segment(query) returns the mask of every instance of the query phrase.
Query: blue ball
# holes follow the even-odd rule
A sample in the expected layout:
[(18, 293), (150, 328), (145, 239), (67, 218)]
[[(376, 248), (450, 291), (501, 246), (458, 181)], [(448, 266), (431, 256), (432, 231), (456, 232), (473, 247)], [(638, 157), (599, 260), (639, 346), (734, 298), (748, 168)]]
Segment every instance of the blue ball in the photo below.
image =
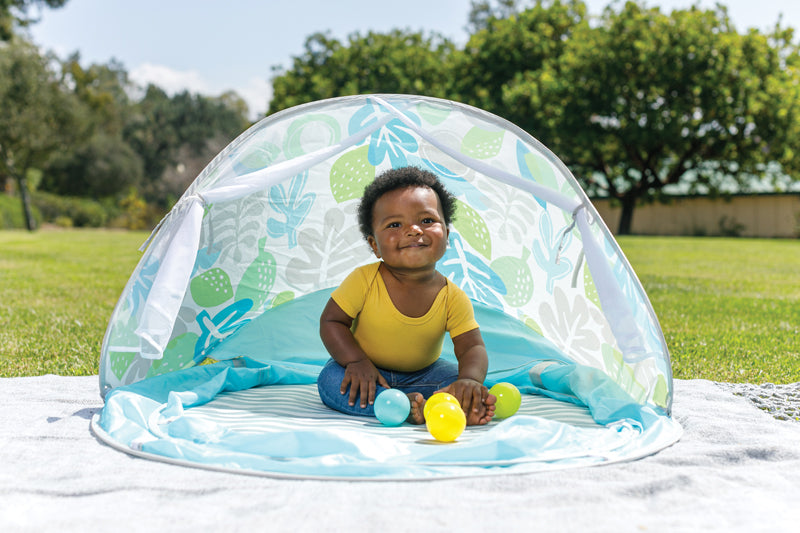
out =
[(377, 419), (386, 426), (398, 426), (407, 420), (410, 412), (410, 402), (406, 394), (396, 389), (388, 389), (383, 391), (376, 397), (374, 405), (374, 412)]

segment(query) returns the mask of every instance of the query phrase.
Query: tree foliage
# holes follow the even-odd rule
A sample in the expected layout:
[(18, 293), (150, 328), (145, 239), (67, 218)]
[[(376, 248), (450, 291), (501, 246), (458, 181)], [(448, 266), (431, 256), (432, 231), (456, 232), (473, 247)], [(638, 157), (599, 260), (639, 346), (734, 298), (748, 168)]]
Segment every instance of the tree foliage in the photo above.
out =
[(44, 6), (52, 8), (58, 8), (67, 3), (67, 0), (0, 0), (0, 42), (12, 40), (14, 33), (14, 28), (16, 25), (21, 26), (26, 26), (36, 20), (35, 18), (30, 16), (29, 13), (32, 7), (40, 8)]
[(35, 229), (30, 204), (28, 178), (29, 172), (34, 169), (41, 169), (54, 151), (67, 144), (69, 133), (75, 130), (74, 106), (68, 97), (61, 89), (48, 64), (48, 58), (41, 56), (36, 48), (20, 39), (0, 47), (0, 184), (10, 178), (16, 182), (20, 193), (28, 229)]
[(47, 165), (40, 188), (61, 195), (100, 198), (117, 196), (138, 185), (143, 175), (142, 158), (121, 137), (99, 132), (67, 153), (57, 152)]
[(794, 147), (800, 145), (800, 61), (792, 30), (778, 27), (769, 36), (754, 30), (740, 35), (732, 25), (723, 6), (709, 11), (697, 7), (665, 13), (640, 1), (614, 2), (595, 20), (588, 18), (585, 3), (579, 0), (474, 0), (469, 18), (470, 38), (462, 51), (443, 41), (436, 45), (418, 34), (354, 35), (345, 44), (318, 33), (307, 40), (305, 53), (295, 59), (291, 70), (275, 75), (271, 112), (304, 102), (346, 94), (377, 92), (418, 93), (455, 99), (500, 115), (532, 133), (561, 157), (591, 194), (613, 196), (623, 204), (619, 233), (629, 233), (636, 203), (660, 198), (665, 187), (679, 185), (689, 191), (716, 192), (728, 181), (745, 188), (756, 176), (766, 175), (769, 164), (777, 164), (785, 174), (798, 170)]
[(131, 99), (137, 91), (122, 65), (114, 61), (104, 65), (82, 66), (78, 53), (60, 61), (52, 55), (44, 55), (21, 36), (8, 43), (0, 44), (0, 184), (13, 179), (22, 199), (29, 228), (33, 228), (34, 222), (30, 206), (30, 190), (36, 188), (62, 195), (102, 198), (111, 197), (120, 201), (134, 189), (149, 201), (164, 207), (184, 190), (195, 176), (216, 153), (249, 125), (246, 103), (233, 92), (212, 98), (186, 92), (171, 96), (155, 86), (149, 87), (141, 99)]
[(311, 101), (339, 96), (369, 93), (393, 93), (424, 94), (443, 97), (447, 95), (449, 76), (448, 65), (455, 48), (450, 41), (437, 35), (427, 36), (423, 34), (395, 30), (386, 34), (370, 32), (365, 35), (351, 34), (345, 44), (322, 33), (316, 33), (306, 40), (304, 53), (294, 58), (292, 68), (287, 71), (276, 70), (272, 80), (273, 95), (269, 108), (269, 113)]
[(551, 147), (579, 177), (591, 193), (606, 194), (621, 201), (623, 209), (619, 233), (629, 233), (636, 201), (654, 199), (668, 186), (681, 183), (716, 191), (724, 179), (735, 179), (744, 186), (753, 175), (764, 173), (766, 163), (779, 162), (787, 172), (798, 169), (794, 149), (799, 139), (800, 95), (797, 48), (792, 44), (792, 31), (779, 29), (770, 37), (754, 31), (741, 35), (733, 28), (723, 7), (706, 11), (695, 8), (674, 11), (669, 15), (634, 2), (627, 2), (619, 12), (607, 7), (597, 24), (577, 26), (560, 54), (543, 63), (541, 70), (522, 73), (503, 90), (503, 104), (519, 113), (518, 123)]
[[(508, 119), (540, 139), (566, 163), (590, 194), (615, 197), (624, 207), (619, 233), (629, 232), (636, 203), (660, 198), (668, 188), (714, 193), (730, 182), (744, 188), (758, 176), (796, 173), (800, 164), (800, 54), (793, 30), (776, 25), (771, 33), (735, 31), (723, 6), (708, 11), (695, 7), (665, 13), (640, 1), (614, 2), (598, 17), (590, 18), (582, 0), (475, 0), (468, 19), (470, 38), (462, 49), (438, 34), (394, 30), (387, 33), (354, 33), (342, 42), (322, 32), (311, 35), (289, 69), (274, 68), (269, 113), (307, 102), (343, 95), (371, 93), (411, 93), (448, 98), (471, 104)], [(170, 96), (154, 84), (144, 89), (133, 87), (121, 63), (83, 66), (77, 54), (59, 63), (21, 38), (9, 39), (15, 28), (35, 21), (35, 8), (62, 6), (67, 0), (0, 0), (0, 182), (12, 177), (26, 202), (29, 176), (42, 176), (40, 187), (61, 194), (122, 197), (133, 194), (166, 207), (215, 154), (248, 125), (246, 104), (233, 92), (214, 98), (185, 92)]]
[(583, 2), (554, 0), (550, 2), (536, 2), (532, 7), (523, 10), (512, 0), (501, 0), (496, 8), (488, 2), (474, 3), (470, 18), (475, 30), (462, 52), (456, 54), (451, 66), (453, 83), (451, 97), (499, 115), (519, 125), (527, 119), (527, 114), (519, 112), (504, 101), (504, 89), (515, 84), (517, 78), (527, 75), (536, 76), (548, 62), (560, 57), (572, 34), (577, 28), (586, 26), (586, 9)]
[(207, 162), (226, 144), (245, 129), (248, 124), (246, 117), (246, 107), (241, 100), (228, 93), (216, 98), (202, 96), (184, 91), (171, 97), (156, 85), (149, 85), (142, 99), (132, 107), (130, 120), (125, 124), (124, 137), (142, 159), (144, 172), (144, 177), (141, 189), (148, 200), (164, 204), (170, 200), (169, 196), (180, 195), (195, 175), (188, 175), (181, 181), (170, 187), (161, 179), (169, 168), (181, 164), (186, 165), (189, 159), (200, 158)]
[(113, 61), (106, 65), (91, 65), (87, 68), (81, 67), (79, 55), (74, 54), (61, 64), (60, 83), (62, 90), (72, 101), (74, 122), (69, 139), (70, 150), (57, 150), (43, 166), (43, 176), (40, 188), (60, 195), (85, 196), (98, 198), (120, 195), (132, 186), (138, 185), (143, 177), (143, 166), (141, 158), (122, 136), (125, 123), (129, 120), (131, 104), (127, 93), (132, 87), (123, 66)]

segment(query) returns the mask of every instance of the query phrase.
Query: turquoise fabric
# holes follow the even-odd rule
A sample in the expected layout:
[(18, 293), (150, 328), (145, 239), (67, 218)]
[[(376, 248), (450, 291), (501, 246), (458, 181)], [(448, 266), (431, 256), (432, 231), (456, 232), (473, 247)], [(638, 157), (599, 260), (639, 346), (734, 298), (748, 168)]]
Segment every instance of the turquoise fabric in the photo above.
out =
[(594, 419), (598, 424), (607, 425), (622, 421), (633, 424), (642, 429), (652, 428), (661, 416), (651, 408), (637, 403), (616, 383), (598, 369), (574, 364), (554, 364), (546, 368), (538, 376), (541, 387), (532, 386), (529, 390), (563, 401), (567, 401), (589, 407)]
[[(215, 349), (214, 359), (221, 360), (244, 356), (259, 361), (289, 361), (321, 366), (327, 362), (329, 356), (318, 335), (320, 313), (333, 290), (327, 289), (303, 296), (267, 311), (238, 330), (237, 334), (228, 338)], [(511, 319), (501, 311), (474, 301), (475, 314), (490, 356), (488, 382), (509, 381), (523, 388), (530, 385), (527, 375), (529, 368), (539, 360), (570, 361), (553, 344), (533, 330), (516, 320)], [(442, 356), (451, 361), (456, 362), (452, 341), (446, 335)]]
[[(105, 439), (126, 446), (134, 453), (202, 466), (275, 475), (361, 479), (403, 479), (449, 477), (544, 470), (601, 464), (640, 457), (673, 442), (680, 433), (680, 427), (667, 417), (650, 415), (647, 408), (632, 402), (625, 403), (622, 396), (612, 415), (604, 410), (605, 399), (597, 394), (584, 395), (572, 389), (573, 385), (585, 386), (587, 377), (601, 388), (606, 384), (595, 374), (575, 365), (563, 364), (551, 369), (547, 379), (557, 380), (562, 394), (585, 398), (603, 416), (615, 419), (605, 427), (597, 429), (580, 428), (542, 418), (522, 415), (491, 423), (491, 427), (467, 442), (445, 446), (429, 441), (402, 443), (366, 427), (361, 431), (335, 431), (322, 423), (314, 430), (280, 431), (263, 434), (231, 430), (220, 424), (195, 420), (185, 416), (187, 410), (210, 401), (220, 394), (260, 386), (314, 383), (318, 366), (310, 364), (279, 362), (267, 363), (241, 358), (192, 368), (117, 388), (108, 395), (106, 405), (96, 422), (96, 431)], [(615, 418), (623, 414), (632, 418)]]

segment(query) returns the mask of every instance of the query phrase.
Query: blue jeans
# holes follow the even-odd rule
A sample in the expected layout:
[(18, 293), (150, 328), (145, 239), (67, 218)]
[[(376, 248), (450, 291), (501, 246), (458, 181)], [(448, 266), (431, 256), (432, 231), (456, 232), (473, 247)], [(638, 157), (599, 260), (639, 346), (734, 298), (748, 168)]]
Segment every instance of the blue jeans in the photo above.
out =
[[(436, 391), (445, 387), (456, 381), (458, 374), (458, 368), (456, 364), (439, 359), (431, 365), (416, 372), (399, 372), (378, 368), (378, 370), (391, 386), (405, 393), (419, 392), (427, 399)], [(320, 372), (317, 382), (319, 395), (323, 403), (333, 409), (348, 414), (362, 416), (374, 416), (373, 406), (368, 404), (364, 409), (360, 405), (360, 398), (356, 398), (355, 405), (349, 406), (349, 387), (345, 394), (341, 394), (340, 389), (345, 373), (345, 369), (331, 358)], [(381, 392), (386, 389), (376, 383), (376, 397)]]

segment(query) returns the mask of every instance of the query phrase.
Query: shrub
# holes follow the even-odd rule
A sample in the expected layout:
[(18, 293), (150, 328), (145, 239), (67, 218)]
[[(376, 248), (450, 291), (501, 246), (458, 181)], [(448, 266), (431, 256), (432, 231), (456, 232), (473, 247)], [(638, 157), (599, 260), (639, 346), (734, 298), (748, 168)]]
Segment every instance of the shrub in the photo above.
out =
[(54, 219), (53, 223), (57, 226), (64, 228), (70, 228), (74, 226), (72, 219), (68, 217), (64, 216), (59, 216)]
[(59, 217), (65, 217), (71, 219), (74, 227), (101, 227), (105, 226), (109, 218), (108, 214), (102, 205), (98, 202), (90, 199), (58, 196), (48, 193), (38, 192), (33, 194), (33, 202), (40, 211), (44, 222), (55, 223)]

